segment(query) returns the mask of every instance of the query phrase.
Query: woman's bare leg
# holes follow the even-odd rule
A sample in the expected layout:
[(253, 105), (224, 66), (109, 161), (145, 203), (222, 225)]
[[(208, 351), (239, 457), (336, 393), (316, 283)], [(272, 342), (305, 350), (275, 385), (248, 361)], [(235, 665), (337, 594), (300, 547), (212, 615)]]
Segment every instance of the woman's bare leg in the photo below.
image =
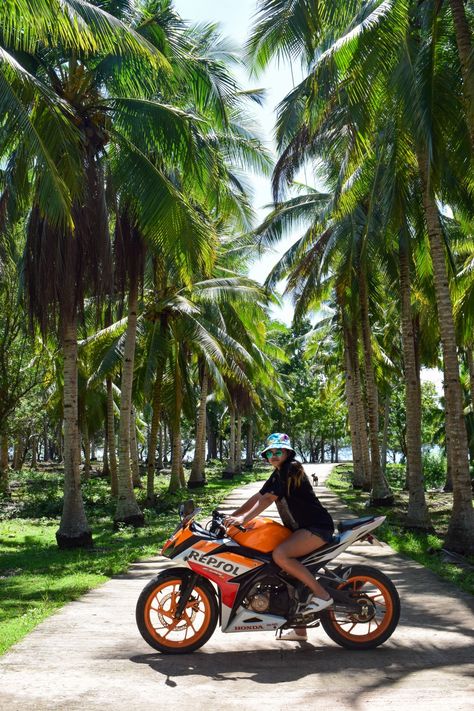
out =
[(322, 599), (329, 599), (330, 597), (326, 591), (315, 579), (309, 570), (295, 558), (302, 556), (320, 548), (326, 543), (323, 539), (307, 530), (302, 529), (295, 532), (284, 542), (277, 547), (273, 552), (273, 558), (274, 562), (287, 572), (305, 584), (314, 594)]
[[(274, 562), (287, 572), (305, 584), (317, 597), (328, 600), (330, 596), (327, 592), (315, 579), (308, 569), (295, 558), (302, 556), (316, 550), (327, 543), (323, 539), (307, 530), (300, 530), (293, 533), (292, 536), (274, 550), (272, 555)], [(304, 636), (306, 632), (305, 628), (295, 628), (297, 633)]]

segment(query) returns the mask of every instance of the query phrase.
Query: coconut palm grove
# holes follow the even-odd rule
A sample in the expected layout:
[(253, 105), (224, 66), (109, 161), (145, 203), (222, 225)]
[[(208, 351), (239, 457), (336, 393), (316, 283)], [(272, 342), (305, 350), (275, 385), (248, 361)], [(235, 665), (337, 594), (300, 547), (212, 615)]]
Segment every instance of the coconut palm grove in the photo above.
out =
[[(245, 47), (234, 48), (217, 23), (190, 21), (168, 0), (2, 0), (0, 18), (0, 569), (5, 571), (3, 593), (25, 623), (22, 635), (53, 610), (157, 547), (180, 502), (191, 496), (207, 511), (237, 484), (267, 478), (269, 470), (259, 455), (269, 432), (288, 432), (301, 462), (339, 462), (331, 484), (357, 508), (387, 514), (386, 535), (393, 541), (413, 541), (418, 555), (450, 551), (474, 563), (474, 99), (473, 4), (459, 0), (257, 0)], [(274, 112), (274, 144), (264, 139), (255, 113), (267, 97), (258, 77), (274, 62), (297, 68), (295, 84)], [(35, 570), (61, 560), (61, 576), (76, 575), (75, 583), (46, 603), (40, 589), (23, 606), (21, 589), (36, 588)], [(270, 183), (273, 200), (258, 219), (251, 183), (256, 174)], [(294, 307), (291, 324), (278, 317), (282, 296)], [(473, 592), (473, 572), (460, 576)], [(250, 278), (257, 264), (262, 279)]]

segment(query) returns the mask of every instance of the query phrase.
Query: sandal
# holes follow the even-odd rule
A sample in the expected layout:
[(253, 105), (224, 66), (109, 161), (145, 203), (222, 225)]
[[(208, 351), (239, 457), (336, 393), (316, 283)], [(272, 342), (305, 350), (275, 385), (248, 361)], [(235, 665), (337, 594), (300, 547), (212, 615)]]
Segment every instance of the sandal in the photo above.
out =
[(289, 629), (286, 633), (277, 638), (282, 641), (292, 641), (307, 642), (307, 633), (300, 634), (294, 629)]

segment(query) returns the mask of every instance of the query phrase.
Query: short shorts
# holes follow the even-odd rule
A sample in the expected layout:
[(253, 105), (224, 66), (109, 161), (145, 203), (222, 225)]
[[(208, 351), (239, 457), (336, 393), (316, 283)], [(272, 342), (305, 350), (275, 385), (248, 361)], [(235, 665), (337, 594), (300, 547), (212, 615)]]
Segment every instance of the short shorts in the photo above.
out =
[(303, 530), (307, 530), (323, 539), (327, 543), (331, 542), (333, 538), (333, 531), (326, 529), (316, 527), (312, 526), (306, 526), (301, 528)]

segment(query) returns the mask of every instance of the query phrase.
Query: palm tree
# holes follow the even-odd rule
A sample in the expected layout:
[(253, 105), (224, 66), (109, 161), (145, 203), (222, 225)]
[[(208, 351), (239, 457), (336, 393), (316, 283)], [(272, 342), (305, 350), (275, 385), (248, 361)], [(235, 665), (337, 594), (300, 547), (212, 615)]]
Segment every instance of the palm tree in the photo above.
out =
[(370, 491), (371, 483), (370, 455), (368, 445), (366, 420), (364, 410), (357, 343), (357, 329), (350, 325), (351, 321), (348, 318), (344, 306), (343, 296), (336, 291), (338, 295), (340, 319), (342, 324), (345, 372), (346, 393), (352, 449), (353, 467), (353, 487)]
[[(150, 229), (167, 215), (175, 226), (182, 225), (189, 211), (162, 173), (143, 158), (140, 146), (134, 144), (135, 128), (140, 121), (140, 141), (166, 146), (170, 152), (191, 138), (185, 115), (149, 99), (152, 76), (169, 71), (169, 65), (159, 50), (116, 17), (79, 0), (64, 8), (70, 19), (69, 30), (74, 26), (75, 17), (80, 16), (83, 33), (78, 33), (77, 46), (73, 46), (67, 31), (69, 19), (63, 20), (61, 11), (52, 50), (45, 45), (51, 41), (40, 16), (34, 42), (21, 46), (23, 62), (34, 68), (31, 75), (18, 60), (13, 60), (9, 51), (18, 47), (19, 32), (4, 32), (3, 108), (10, 114), (21, 118), (13, 126), (8, 148), (15, 147), (15, 168), (12, 172), (18, 204), (23, 191), (32, 185), (33, 208), (30, 214), (25, 255), (26, 288), (32, 317), (44, 332), (58, 321), (65, 358), (65, 386), (64, 390), (66, 477), (65, 509), (58, 537), (61, 546), (90, 543), (90, 534), (80, 502), (77, 448), (77, 318), (84, 294), (89, 288), (100, 298), (105, 296), (110, 282), (110, 245), (105, 197), (105, 145), (109, 144), (116, 188), (142, 201), (135, 204), (136, 218)], [(136, 173), (138, 164), (147, 175), (146, 195)], [(23, 178), (29, 166), (23, 155), (33, 161), (32, 181), (27, 184)], [(21, 3), (21, 22), (31, 23), (31, 14)], [(130, 175), (135, 176), (134, 191), (130, 187)], [(144, 115), (153, 116), (153, 122), (144, 120)], [(134, 98), (124, 96), (133, 89)]]
[(364, 358), (364, 366), (369, 424), (369, 433), (371, 457), (371, 477), (372, 485), (371, 504), (376, 505), (390, 505), (394, 499), (382, 470), (379, 443), (378, 391), (375, 379), (372, 348), (371, 328), (369, 318), (369, 300), (366, 267), (360, 270), (359, 288), (361, 328)]
[[(184, 26), (181, 22), (181, 39), (185, 49), (183, 62), (183, 46), (173, 46), (177, 36), (167, 47), (169, 60), (175, 74), (170, 86), (171, 97), (187, 109), (191, 108), (203, 114), (203, 129), (194, 148), (182, 140), (181, 153), (173, 146), (173, 164), (170, 168), (169, 180), (188, 213), (175, 211), (173, 233), (164, 229), (162, 224), (141, 222), (141, 248), (146, 246), (152, 256), (160, 261), (173, 259), (179, 283), (190, 284), (197, 269), (206, 277), (210, 274), (216, 246), (215, 228), (212, 217), (218, 210), (220, 222), (228, 221), (230, 215), (234, 215), (234, 223), (248, 219), (249, 211), (245, 188), (234, 189), (237, 182), (233, 173), (235, 165), (252, 165), (262, 169), (268, 164), (268, 158), (244, 121), (242, 103), (248, 100), (259, 100), (251, 92), (241, 96), (236, 83), (228, 70), (229, 54), (212, 26), (184, 32)], [(159, 418), (158, 404), (160, 396), (164, 358), (156, 371), (154, 402), (148, 466), (148, 495), (151, 500), (157, 430)], [(141, 150), (149, 155), (149, 163), (154, 165), (169, 164), (166, 152), (157, 155), (156, 146), (150, 155), (146, 141)], [(174, 438), (177, 439), (180, 404), (178, 398), (175, 402), (174, 426)], [(136, 197), (135, 185), (126, 185), (124, 191), (132, 205)], [(130, 514), (135, 517), (136, 509), (130, 488), (125, 496), (130, 502)], [(128, 400), (132, 386), (122, 389), (122, 398)], [(139, 196), (141, 204), (147, 204), (148, 194)], [(125, 513), (117, 511), (116, 520), (122, 520)], [(122, 435), (126, 438), (128, 430), (124, 421)], [(180, 24), (177, 20), (173, 28), (173, 33)], [(124, 472), (118, 483), (127, 479)], [(187, 72), (185, 82), (182, 73), (184, 68)], [(130, 331), (130, 339), (135, 339), (134, 332)], [(132, 292), (129, 291), (129, 308)], [(151, 26), (147, 22), (147, 33)], [(124, 453), (128, 445), (124, 442)], [(139, 280), (144, 278), (140, 271)]]
[(463, 82), (463, 89), (465, 100), (466, 112), (470, 135), (471, 149), (471, 154), (474, 155), (474, 74), (473, 57), (472, 28), (472, 11), (471, 14), (471, 26), (468, 17), (468, 11), (463, 0), (449, 0), (454, 26)]
[(412, 294), (410, 270), (411, 265), (409, 236), (406, 232), (400, 234), (399, 251), (400, 281), (401, 314), (403, 357), (405, 373), (406, 424), (409, 500), (407, 518), (407, 523), (411, 526), (429, 530), (432, 526), (424, 492), (424, 487), (421, 456), (421, 387), (419, 367), (419, 361), (416, 350), (413, 313), (411, 303)]
[[(339, 173), (338, 188), (341, 199), (345, 180), (360, 189), (364, 184), (364, 173), (353, 172), (362, 159), (373, 163), (373, 142), (384, 136), (377, 133), (377, 118), (388, 107), (402, 119), (405, 145), (405, 161), (414, 168), (423, 199), (423, 215), (429, 240), (445, 370), (446, 422), (448, 457), (453, 474), (454, 506), (446, 542), (450, 548), (469, 550), (473, 548), (474, 522), (469, 477), (466, 440), (455, 336), (446, 268), (446, 260), (437, 197), (466, 206), (466, 175), (470, 175), (467, 122), (460, 97), (460, 76), (454, 57), (454, 39), (448, 24), (434, 19), (434, 6), (389, 3), (374, 7), (363, 7), (358, 17), (355, 13), (351, 23), (318, 56), (308, 77), (289, 97), (290, 109), (280, 111), (279, 128), (283, 136), (290, 126), (291, 137), (287, 139), (280, 163), (290, 178), (299, 163), (294, 158), (299, 152), (301, 165), (303, 145), (315, 155), (327, 154), (322, 141), (335, 134), (332, 119), (338, 119), (341, 113), (335, 107), (360, 107), (360, 112), (351, 111), (353, 129), (345, 136), (346, 156)], [(436, 112), (430, 102), (434, 95), (444, 98), (436, 101)], [(434, 50), (442, 46), (449, 49), (444, 52)]]
[(198, 409), (196, 419), (195, 446), (195, 452), (192, 464), (190, 476), (188, 482), (188, 488), (195, 488), (205, 485), (205, 474), (204, 476), (206, 445), (206, 433), (207, 415), (206, 410), (209, 387), (209, 374), (204, 364), (200, 364), (198, 368), (200, 393)]
[[(261, 238), (270, 243), (281, 234), (281, 230), (305, 221), (310, 224), (306, 233), (290, 249), (273, 270), (267, 281), (270, 286), (285, 276), (289, 277), (285, 291), (295, 294), (295, 316), (299, 317), (315, 307), (327, 293), (331, 281), (323, 281), (323, 273), (335, 272), (337, 299), (341, 307), (345, 302), (344, 292), (349, 284), (357, 302), (357, 310), (351, 318), (354, 325), (360, 323), (361, 340), (364, 362), (368, 418), (363, 413), (362, 404), (354, 403), (354, 419), (358, 410), (358, 439), (366, 452), (362, 440), (366, 438), (366, 421), (369, 425), (371, 498), (373, 502), (383, 502), (388, 505), (394, 500), (381, 468), (378, 434), (378, 394), (375, 380), (371, 325), (369, 320), (368, 271), (367, 249), (371, 249), (371, 262), (374, 263), (374, 247), (367, 244), (367, 220), (365, 207), (357, 205), (355, 209), (343, 218), (331, 220), (328, 208), (331, 204), (330, 197), (314, 191), (277, 205), (258, 231)], [(353, 327), (348, 327), (345, 333), (348, 364), (353, 382), (359, 386), (355, 369), (357, 336), (352, 335)], [(367, 472), (368, 458), (366, 453), (363, 459), (363, 469)], [(364, 485), (364, 479), (361, 475), (356, 483)], [(347, 318), (347, 309), (344, 313), (343, 319)]]

